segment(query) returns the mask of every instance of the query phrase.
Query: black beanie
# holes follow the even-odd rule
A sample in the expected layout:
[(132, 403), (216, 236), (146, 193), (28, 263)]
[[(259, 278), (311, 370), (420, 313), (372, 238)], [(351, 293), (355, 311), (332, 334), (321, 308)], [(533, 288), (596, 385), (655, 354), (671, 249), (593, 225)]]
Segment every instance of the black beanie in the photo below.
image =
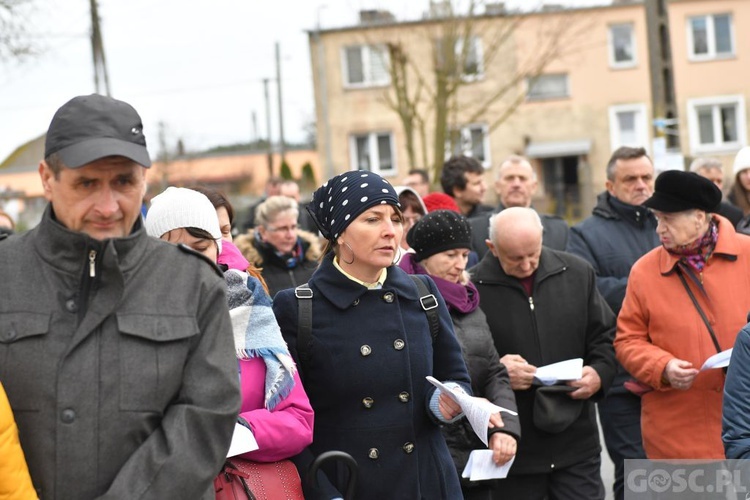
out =
[(720, 189), (710, 180), (695, 173), (676, 170), (669, 170), (660, 174), (656, 179), (654, 194), (642, 204), (647, 207), (663, 212), (669, 213), (697, 209), (707, 212), (715, 212), (719, 207), (722, 197)]
[(411, 229), (406, 236), (408, 245), (416, 252), (416, 257), (418, 261), (447, 250), (456, 249), (471, 249), (471, 228), (466, 218), (456, 212), (449, 210), (438, 210), (429, 213), (422, 217)]

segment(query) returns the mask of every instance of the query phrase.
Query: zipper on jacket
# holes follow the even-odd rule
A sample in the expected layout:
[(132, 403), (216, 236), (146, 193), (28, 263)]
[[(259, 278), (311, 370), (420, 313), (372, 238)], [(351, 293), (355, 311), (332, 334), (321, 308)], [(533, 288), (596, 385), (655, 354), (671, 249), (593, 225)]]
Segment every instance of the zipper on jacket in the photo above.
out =
[(534, 304), (533, 297), (529, 296), (528, 300), (531, 311), (534, 311), (535, 307)]
[(96, 250), (90, 250), (89, 253), (89, 277), (94, 278), (96, 275), (96, 271), (95, 267), (96, 263), (96, 254), (97, 254)]

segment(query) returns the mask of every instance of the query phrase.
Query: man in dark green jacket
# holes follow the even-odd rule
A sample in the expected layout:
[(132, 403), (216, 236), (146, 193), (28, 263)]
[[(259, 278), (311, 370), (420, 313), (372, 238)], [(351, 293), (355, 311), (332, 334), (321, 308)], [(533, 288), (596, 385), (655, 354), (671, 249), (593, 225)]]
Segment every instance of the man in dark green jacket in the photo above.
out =
[[(507, 367), (517, 403), (523, 434), (515, 461), (508, 478), (498, 483), (496, 498), (604, 499), (604, 490), (600, 473), (600, 445), (593, 401), (599, 398), (606, 392), (614, 374), (614, 353), (612, 342), (615, 329), (615, 317), (597, 290), (594, 272), (590, 265), (578, 257), (542, 246), (542, 225), (537, 213), (530, 208), (512, 207), (491, 218), (490, 251), (470, 273), (480, 294), (480, 307), (484, 312), (502, 363)], [(576, 380), (562, 380), (555, 386), (541, 388), (535, 377), (537, 367), (575, 358), (583, 359), (581, 378)]]
[(144, 170), (151, 165), (139, 115), (129, 104), (96, 94), (72, 99), (58, 110), (50, 125), (39, 170), (46, 198), (50, 202), (39, 225), (25, 234), (13, 236), (0, 243), (0, 377), (14, 413), (33, 482), (40, 498), (61, 500), (102, 499), (214, 499), (213, 479), (225, 460), (240, 403), (236, 360), (223, 278), (196, 253), (149, 237), (141, 225), (140, 208), (146, 187)]

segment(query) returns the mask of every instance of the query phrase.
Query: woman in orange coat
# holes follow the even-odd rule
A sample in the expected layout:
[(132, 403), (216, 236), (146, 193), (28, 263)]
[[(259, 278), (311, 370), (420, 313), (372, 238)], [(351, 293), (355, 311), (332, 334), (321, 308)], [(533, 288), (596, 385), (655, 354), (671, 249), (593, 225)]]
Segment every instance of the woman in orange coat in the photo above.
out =
[(721, 192), (712, 182), (693, 173), (667, 170), (657, 178), (654, 195), (643, 204), (652, 209), (658, 220), (657, 233), (662, 244), (637, 261), (630, 273), (626, 294), (618, 320), (615, 348), (618, 359), (631, 375), (654, 390), (643, 394), (641, 425), (645, 451), (649, 459), (724, 459), (724, 451), (721, 439), (722, 396), (725, 374), (720, 368), (699, 371), (706, 359), (720, 351), (732, 348), (738, 332), (745, 325), (750, 301), (750, 238), (737, 234), (729, 221), (713, 213), (721, 199)]
[(17, 429), (11, 408), (2, 384), (0, 384), (0, 500), (26, 500), (38, 498), (32, 484), (25, 458), (21, 448)]

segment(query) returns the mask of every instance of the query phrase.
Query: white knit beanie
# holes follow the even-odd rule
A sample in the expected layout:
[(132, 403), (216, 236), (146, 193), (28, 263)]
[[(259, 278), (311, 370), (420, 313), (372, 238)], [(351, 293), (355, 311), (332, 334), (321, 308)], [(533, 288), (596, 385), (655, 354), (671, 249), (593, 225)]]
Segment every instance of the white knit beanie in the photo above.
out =
[(750, 146), (745, 146), (739, 150), (735, 158), (733, 166), (733, 177), (743, 170), (750, 168)]
[(146, 230), (149, 235), (157, 238), (174, 229), (192, 227), (204, 230), (213, 236), (217, 243), (219, 254), (222, 249), (222, 238), (216, 209), (205, 195), (196, 191), (184, 188), (170, 187), (152, 199), (150, 208), (147, 213), (145, 223)]

